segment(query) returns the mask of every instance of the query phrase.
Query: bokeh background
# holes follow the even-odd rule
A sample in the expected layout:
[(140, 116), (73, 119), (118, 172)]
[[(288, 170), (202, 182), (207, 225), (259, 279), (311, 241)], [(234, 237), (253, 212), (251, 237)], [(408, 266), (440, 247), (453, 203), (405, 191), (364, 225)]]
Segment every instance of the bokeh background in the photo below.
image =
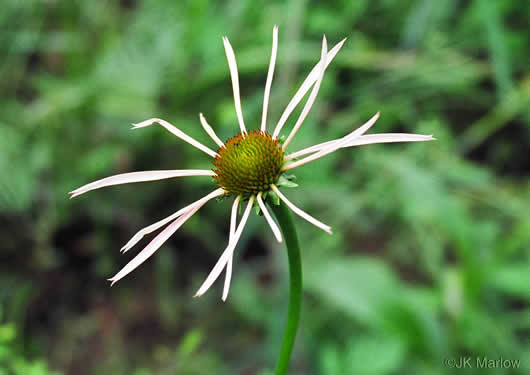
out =
[[(333, 237), (297, 218), (305, 272), (303, 315), (290, 373), (316, 375), (371, 374), (453, 374), (442, 361), (462, 357), (521, 360), (520, 369), (491, 369), (494, 374), (530, 374), (530, 68), (530, 3), (526, 0), (407, 0), (266, 1), (262, 0), (118, 1), (2, 0), (0, 18), (0, 374), (31, 375), (62, 374), (182, 374), (265, 374), (277, 356), (287, 305), (287, 258), (262, 218), (253, 215), (237, 249), (232, 289), (227, 303), (221, 303), (221, 281), (201, 299), (191, 298), (227, 243), (230, 202), (210, 202), (139, 269), (111, 289), (107, 280), (142, 248), (148, 239), (124, 256), (118, 250), (139, 229), (166, 216), (213, 189), (209, 178), (198, 177), (105, 188), (69, 201), (67, 192), (98, 178), (131, 171), (157, 169), (209, 168), (209, 158), (157, 126), (131, 132), (130, 124), (155, 116), (167, 119), (203, 143), (215, 147), (201, 128), (197, 114), (202, 111), (223, 140), (237, 133), (230, 80), (221, 38), (228, 35), (237, 54), (246, 126), (258, 128), (274, 23), (280, 26), (279, 58), (272, 90), (269, 126), (278, 119), (288, 100), (319, 58), (321, 37), (324, 32), (332, 46), (346, 36), (348, 41), (327, 71), (316, 104), (292, 145), (292, 150), (342, 136), (381, 110), (382, 115), (372, 132), (410, 132), (436, 135), (436, 143), (377, 145), (343, 150), (295, 171), (300, 188), (286, 191), (291, 200), (334, 228)], [(459, 373), (480, 374), (485, 370), (472, 368)]]

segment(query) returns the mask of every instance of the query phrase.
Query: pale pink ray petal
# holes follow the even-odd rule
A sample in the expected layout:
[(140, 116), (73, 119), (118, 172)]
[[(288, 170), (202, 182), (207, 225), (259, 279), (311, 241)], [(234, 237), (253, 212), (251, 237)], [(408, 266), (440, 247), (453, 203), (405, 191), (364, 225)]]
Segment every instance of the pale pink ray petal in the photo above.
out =
[(212, 127), (209, 125), (202, 113), (199, 114), (201, 124), (206, 132), (211, 138), (220, 148), (224, 147), (224, 144), (216, 134)]
[(251, 196), (248, 203), (237, 229), (234, 235), (233, 240), (224, 251), (214, 267), (206, 279), (193, 297), (199, 297), (203, 295), (212, 285), (219, 276), (223, 270), (229, 259), (232, 255), (243, 230), (247, 222), (254, 200), (254, 196)]
[(284, 160), (290, 160), (294, 159), (317, 152), (321, 151), (323, 149), (328, 147), (336, 142), (341, 140), (343, 138), (339, 138), (339, 139), (332, 140), (317, 144), (300, 150), (285, 156)]
[(380, 116), (380, 112), (378, 112), (364, 124), (359, 127), (359, 128), (347, 135), (340, 140), (341, 144), (344, 144), (353, 139), (363, 135), (367, 131), (372, 127), (379, 118)]
[(206, 196), (194, 202), (179, 210), (173, 214), (159, 221), (144, 228), (139, 231), (122, 247), (120, 251), (124, 253), (126, 252), (142, 239), (145, 235), (157, 230), (169, 222), (174, 220), (196, 206), (201, 205), (213, 198), (223, 195), (226, 192), (221, 188), (214, 191)]
[(379, 117), (380, 113), (378, 111), (373, 117), (360, 127), (346, 136), (337, 140), (329, 142), (324, 148), (317, 152), (300, 160), (294, 162), (283, 167), (282, 168), (283, 171), (296, 168), (303, 165), (327, 155), (337, 150), (342, 147), (349, 142), (358, 137), (362, 135), (372, 127)]
[[(313, 68), (291, 100), (288, 104), (276, 126), (273, 133), (273, 138), (277, 138), (281, 130), (288, 118), (295, 108), (319, 77), (320, 72), (321, 62), (319, 61)], [(347, 38), (345, 38), (330, 50), (326, 58), (326, 67), (330, 64), (345, 42)]]
[(111, 281), (111, 286), (131, 272), (139, 266), (152, 255), (155, 251), (159, 249), (166, 240), (188, 219), (195, 213), (198, 208), (194, 208), (185, 214), (176, 219), (159, 234), (136, 256), (128, 263), (114, 276), (107, 280)]
[(229, 232), (229, 240), (231, 240), (235, 234), (236, 228), (237, 217), (238, 209), (239, 204), (241, 200), (241, 196), (237, 196), (234, 201), (233, 204), (231, 212), (231, 218)]
[(344, 141), (351, 138), (351, 136), (357, 137), (357, 136), (361, 137), (375, 122), (379, 116), (379, 112), (370, 119), (370, 120), (361, 126), (345, 136), (340, 138), (328, 141), (311, 146), (295, 152), (286, 156), (284, 160), (289, 160), (313, 153), (323, 151), (321, 150), (332, 148), (340, 142)]
[(263, 110), (262, 116), (261, 131), (266, 131), (266, 122), (268, 107), (270, 93), (274, 72), (277, 53), (278, 35), (278, 27), (276, 24), (273, 29), (273, 39), (271, 55), (268, 72), (265, 89), (264, 95)]
[(222, 296), (222, 301), (225, 302), (228, 296), (229, 291), (231, 282), (232, 269), (233, 265), (233, 253), (228, 259), (226, 266), (226, 273)]
[(377, 134), (364, 135), (356, 138), (348, 142), (340, 147), (343, 148), (369, 144), (386, 143), (409, 142), (414, 142), (431, 141), (436, 139), (431, 135), (410, 134), (404, 133), (381, 133)]
[(134, 124), (132, 129), (136, 129), (145, 127), (150, 126), (157, 123), (165, 128), (170, 132), (176, 136), (181, 139), (209, 155), (214, 158), (218, 155), (216, 152), (205, 146), (180, 130), (173, 125), (166, 121), (158, 118), (153, 118)]
[(263, 213), (265, 218), (269, 225), (274, 235), (278, 242), (282, 242), (282, 237), (280, 229), (272, 218), (267, 208), (262, 199), (262, 192), (260, 192), (257, 196), (257, 201), (259, 206)]
[(83, 186), (70, 192), (72, 198), (76, 197), (89, 191), (109, 186), (131, 183), (144, 182), (178, 177), (199, 176), (215, 176), (215, 173), (211, 170), (160, 170), (156, 171), (146, 171), (126, 173), (112, 176), (101, 179)]
[(272, 190), (276, 193), (283, 202), (296, 214), (312, 224), (325, 231), (330, 234), (332, 234), (331, 227), (321, 222), (305, 212), (297, 207), (286, 198), (275, 185), (271, 185)]
[[(229, 244), (233, 242), (235, 231), (236, 229), (237, 211), (239, 205), (240, 197), (241, 196), (237, 196), (234, 201), (232, 206), (230, 223), (229, 238)], [(227, 263), (225, 280), (222, 297), (223, 302), (226, 301), (230, 287), (232, 271), (233, 253), (229, 258)]]
[(137, 255), (128, 263), (114, 276), (107, 280), (111, 281), (111, 286), (141, 265), (145, 261), (159, 249), (167, 240), (170, 237), (196, 212), (207, 202), (205, 201), (200, 205), (196, 205), (187, 212), (179, 217), (169, 225), (160, 233)]
[(232, 83), (233, 89), (235, 108), (240, 128), (242, 134), (246, 134), (246, 128), (244, 123), (242, 111), (240, 98), (239, 85), (237, 65), (234, 52), (231, 46), (227, 37), (223, 37), (223, 42), (228, 62)]
[[(350, 147), (370, 144), (383, 143), (412, 142), (416, 142), (436, 140), (432, 135), (425, 135), (402, 133), (381, 133), (377, 134), (362, 135), (352, 140), (345, 144), (343, 144), (341, 148), (345, 148)], [(313, 153), (318, 152), (343, 139), (343, 138), (325, 142), (300, 150), (286, 156), (284, 160), (290, 160)]]
[(284, 150), (297, 132), (300, 127), (307, 116), (315, 100), (322, 82), (327, 65), (326, 66), (327, 56), (327, 42), (325, 36), (323, 38), (321, 56), (321, 65), (320, 72), (319, 76), (301, 113), (298, 119), (290, 133), (282, 146)]

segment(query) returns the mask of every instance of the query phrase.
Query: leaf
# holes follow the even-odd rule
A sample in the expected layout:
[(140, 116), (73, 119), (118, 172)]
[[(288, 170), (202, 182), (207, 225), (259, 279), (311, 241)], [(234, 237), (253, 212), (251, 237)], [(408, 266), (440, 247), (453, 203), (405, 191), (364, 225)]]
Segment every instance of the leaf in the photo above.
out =
[(187, 333), (185, 337), (182, 340), (178, 348), (178, 356), (180, 360), (185, 360), (193, 354), (197, 349), (203, 340), (203, 334), (201, 330), (194, 329)]
[(363, 336), (352, 343), (346, 357), (346, 364), (348, 365), (346, 373), (351, 374), (374, 374), (372, 375), (394, 374), (402, 365), (405, 359), (407, 347), (405, 343), (397, 337), (387, 336)]
[(511, 265), (503, 266), (493, 273), (490, 280), (491, 285), (501, 291), (509, 295), (520, 298), (523, 298), (530, 302), (530, 266), (527, 264), (516, 265)]
[(368, 258), (357, 258), (353, 259), (333, 259), (310, 265), (306, 272), (306, 288), (321, 297), (330, 304), (357, 320), (371, 326), (382, 324), (384, 319), (384, 306), (393, 300), (398, 283), (388, 268), (382, 263), (376, 260)]
[(296, 177), (292, 175), (287, 175), (289, 176), (283, 175), (281, 175), (278, 180), (277, 184), (275, 184), (279, 187), (284, 187), (291, 188), (298, 187), (299, 185), (293, 181)]
[(270, 197), (270, 199), (274, 205), (280, 205), (280, 200), (278, 195), (273, 191), (269, 191), (268, 193), (268, 197)]

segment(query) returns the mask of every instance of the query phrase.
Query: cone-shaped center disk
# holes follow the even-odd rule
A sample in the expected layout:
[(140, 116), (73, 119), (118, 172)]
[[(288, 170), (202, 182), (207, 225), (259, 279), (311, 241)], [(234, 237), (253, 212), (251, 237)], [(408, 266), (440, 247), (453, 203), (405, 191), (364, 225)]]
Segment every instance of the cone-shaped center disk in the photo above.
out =
[(228, 140), (223, 147), (218, 150), (218, 155), (214, 162), (217, 184), (224, 189), (231, 195), (241, 195), (245, 198), (270, 189), (270, 185), (276, 183), (280, 174), (284, 156), (284, 153), (277, 141), (272, 139), (271, 135), (266, 132), (258, 131), (252, 131), (244, 135), (240, 134)]

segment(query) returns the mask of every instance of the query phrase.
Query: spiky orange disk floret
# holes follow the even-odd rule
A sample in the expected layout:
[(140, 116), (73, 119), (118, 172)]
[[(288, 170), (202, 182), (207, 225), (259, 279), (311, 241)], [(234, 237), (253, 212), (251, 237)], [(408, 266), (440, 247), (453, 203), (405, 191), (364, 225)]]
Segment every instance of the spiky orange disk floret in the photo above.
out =
[(276, 140), (271, 137), (267, 132), (259, 131), (251, 131), (244, 135), (240, 134), (227, 140), (224, 146), (218, 150), (218, 155), (214, 162), (216, 176), (214, 178), (219, 186), (226, 190), (231, 195), (240, 195), (245, 198), (270, 189), (270, 185), (276, 183), (279, 177), (284, 158), (284, 152)]

